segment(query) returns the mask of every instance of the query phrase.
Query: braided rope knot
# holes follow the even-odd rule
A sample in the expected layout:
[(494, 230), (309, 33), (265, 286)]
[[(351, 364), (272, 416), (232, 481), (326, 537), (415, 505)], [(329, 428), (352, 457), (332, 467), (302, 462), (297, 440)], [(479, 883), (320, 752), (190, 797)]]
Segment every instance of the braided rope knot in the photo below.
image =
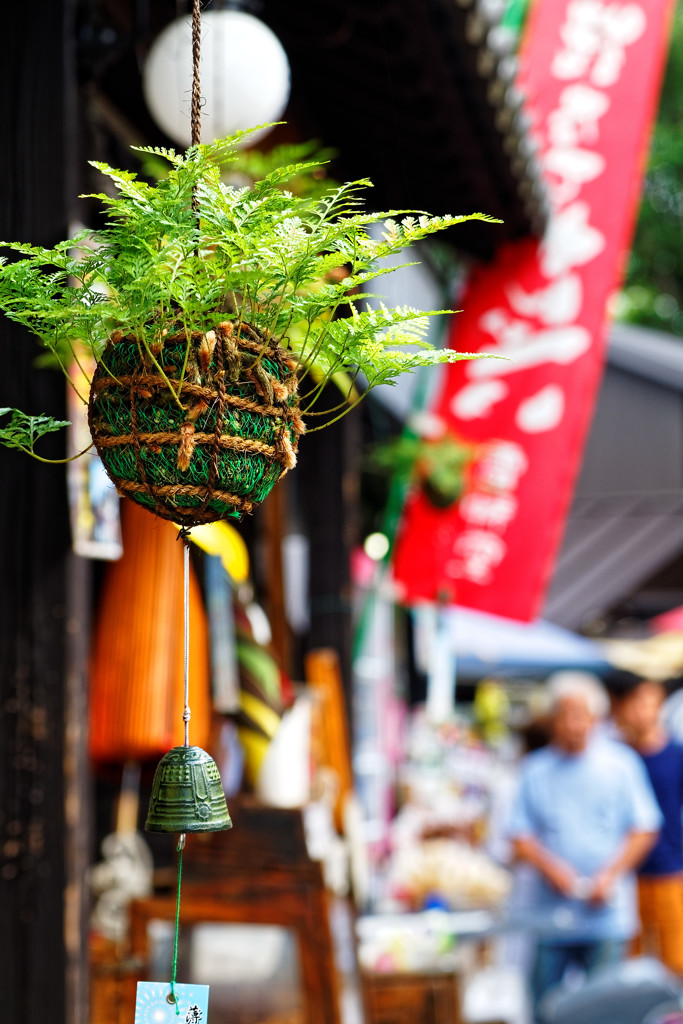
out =
[(195, 426), (191, 423), (185, 423), (180, 427), (181, 440), (178, 448), (177, 463), (177, 468), (182, 472), (186, 472), (189, 468), (195, 447)]

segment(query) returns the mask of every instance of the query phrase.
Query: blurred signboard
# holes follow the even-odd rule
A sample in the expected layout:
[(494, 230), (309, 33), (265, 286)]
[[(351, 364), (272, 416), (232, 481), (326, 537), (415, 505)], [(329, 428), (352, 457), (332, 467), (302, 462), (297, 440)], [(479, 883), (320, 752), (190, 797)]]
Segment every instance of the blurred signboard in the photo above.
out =
[(455, 317), (451, 346), (467, 352), (489, 352), (509, 358), (467, 361), (448, 367), (442, 392), (432, 411), (456, 434), (483, 445), (464, 499), (448, 510), (434, 509), (420, 493), (408, 500), (396, 548), (395, 575), (403, 600), (441, 600), (525, 621), (537, 616), (558, 550), (603, 365), (608, 301), (622, 271), (634, 220), (665, 57), (672, 0), (536, 0), (521, 57), (520, 87), (526, 96), (553, 207), (545, 237), (504, 244), (494, 263), (473, 270), (462, 303), (464, 312)]

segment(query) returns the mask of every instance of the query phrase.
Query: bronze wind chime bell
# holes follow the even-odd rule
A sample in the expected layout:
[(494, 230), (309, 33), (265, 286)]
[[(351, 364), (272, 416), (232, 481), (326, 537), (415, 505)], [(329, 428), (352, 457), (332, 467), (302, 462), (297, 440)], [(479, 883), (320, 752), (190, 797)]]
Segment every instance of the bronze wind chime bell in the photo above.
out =
[(145, 829), (150, 832), (174, 833), (210, 832), (228, 829), (232, 826), (218, 768), (214, 760), (202, 748), (194, 746), (176, 746), (163, 756), (156, 769)]

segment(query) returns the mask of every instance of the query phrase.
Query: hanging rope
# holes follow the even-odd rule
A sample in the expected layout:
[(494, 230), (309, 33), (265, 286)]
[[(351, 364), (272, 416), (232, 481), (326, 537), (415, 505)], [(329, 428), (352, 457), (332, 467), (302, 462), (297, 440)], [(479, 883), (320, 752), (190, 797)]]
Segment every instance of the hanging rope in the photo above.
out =
[[(191, 717), (191, 710), (189, 706), (189, 595), (190, 571), (190, 531), (186, 528), (181, 528), (178, 538), (183, 544), (184, 578), (183, 584), (184, 640), (184, 706), (183, 711), (184, 733), (184, 746), (189, 748), (189, 724)], [(185, 833), (180, 833), (177, 844), (178, 860), (175, 921), (171, 985), (171, 997), (174, 1004), (176, 1015), (180, 1015), (180, 1009), (175, 992), (177, 972), (180, 917), (181, 886), (182, 876), (183, 854), (186, 838)]]
[(201, 98), (199, 70), (201, 51), (201, 21), (200, 0), (193, 0), (192, 19), (192, 48), (193, 70), (191, 101), (191, 146), (199, 145), (201, 138)]
[[(192, 15), (192, 55), (193, 67), (191, 97), (191, 146), (199, 146), (201, 139), (201, 101), (200, 78), (201, 34), (201, 19), (200, 0), (193, 0)], [(199, 224), (199, 205), (196, 187), (194, 188), (192, 198), (192, 210)], [(198, 255), (198, 249), (194, 252)]]
[(171, 990), (172, 1001), (175, 1005), (175, 1009), (176, 1015), (180, 1016), (180, 1007), (176, 996), (175, 989), (177, 974), (179, 931), (181, 888), (183, 853), (185, 836), (184, 834), (179, 837), (179, 842), (177, 847), (178, 855), (178, 865), (175, 922), (174, 941), (172, 965)]
[(181, 534), (184, 547), (184, 706), (183, 711), (184, 733), (184, 746), (189, 748), (189, 724), (191, 717), (191, 710), (189, 706), (189, 663), (190, 657), (189, 646), (189, 585), (190, 563), (190, 550), (189, 531), (183, 530)]

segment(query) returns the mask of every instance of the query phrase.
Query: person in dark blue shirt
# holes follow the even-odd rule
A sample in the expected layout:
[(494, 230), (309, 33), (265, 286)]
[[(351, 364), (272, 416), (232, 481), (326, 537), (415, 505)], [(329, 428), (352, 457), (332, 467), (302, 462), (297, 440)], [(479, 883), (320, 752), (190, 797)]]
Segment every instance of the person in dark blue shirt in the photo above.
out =
[(681, 820), (683, 801), (683, 747), (671, 740), (662, 722), (661, 709), (667, 692), (662, 682), (644, 679), (626, 672), (615, 672), (606, 682), (613, 696), (614, 719), (624, 739), (640, 756), (644, 763), (663, 816), (663, 822), (658, 840), (638, 870), (639, 905), (641, 921), (641, 934), (638, 951), (654, 954), (668, 967), (683, 976), (683, 830)]

